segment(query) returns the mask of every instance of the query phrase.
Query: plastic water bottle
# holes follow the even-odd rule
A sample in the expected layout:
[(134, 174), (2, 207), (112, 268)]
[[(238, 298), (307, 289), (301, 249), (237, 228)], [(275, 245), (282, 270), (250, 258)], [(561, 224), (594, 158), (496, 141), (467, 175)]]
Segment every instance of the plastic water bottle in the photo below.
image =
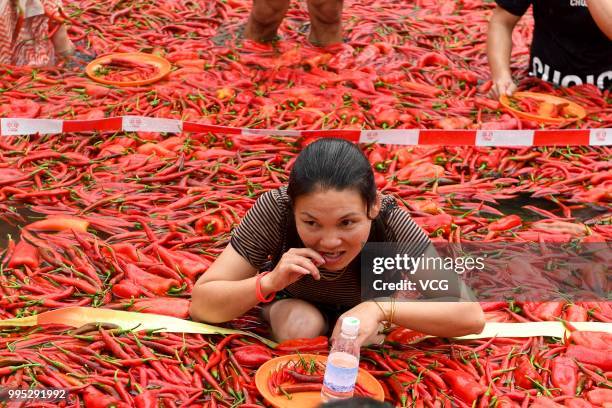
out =
[(360, 349), (356, 342), (357, 337), (359, 330), (360, 320), (354, 317), (345, 317), (342, 322), (341, 333), (339, 337), (334, 341), (327, 361), (321, 394), (322, 402), (351, 398), (353, 395), (359, 368), (359, 357)]

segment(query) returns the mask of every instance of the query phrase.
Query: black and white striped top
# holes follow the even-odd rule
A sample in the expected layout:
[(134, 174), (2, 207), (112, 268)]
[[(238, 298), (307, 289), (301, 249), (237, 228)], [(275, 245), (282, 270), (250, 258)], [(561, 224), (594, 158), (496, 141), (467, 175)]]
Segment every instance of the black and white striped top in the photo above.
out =
[[(239, 225), (233, 232), (230, 242), (233, 248), (259, 271), (273, 268), (284, 252), (288, 251), (288, 232), (293, 215), (291, 210), (289, 197), (286, 192), (286, 186), (266, 192), (258, 198)], [(361, 303), (360, 265), (358, 258), (356, 262), (352, 262), (341, 276), (332, 280), (315, 280), (309, 275), (288, 286), (285, 291), (292, 297), (302, 299), (310, 302), (351, 307)], [(411, 218), (408, 212), (399, 207), (393, 197), (383, 195), (380, 214), (374, 224), (382, 226), (384, 242), (408, 243), (415, 256), (421, 255), (430, 243), (428, 236)], [(370, 234), (369, 242), (380, 239)]]

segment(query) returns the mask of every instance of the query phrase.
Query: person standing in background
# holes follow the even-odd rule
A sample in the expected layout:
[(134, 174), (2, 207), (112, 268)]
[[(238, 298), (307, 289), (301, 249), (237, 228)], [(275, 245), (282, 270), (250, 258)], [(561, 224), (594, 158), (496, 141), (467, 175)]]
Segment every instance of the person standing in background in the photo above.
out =
[(487, 51), (493, 84), (492, 93), (497, 97), (501, 94), (511, 95), (517, 89), (511, 74), (510, 65), (513, 29), (529, 7), (533, 4), (534, 26), (533, 41), (531, 45), (529, 74), (562, 87), (585, 84), (592, 84), (603, 90), (612, 87), (612, 0), (496, 0), (497, 6), (489, 22), (487, 44)]
[[(307, 4), (311, 23), (309, 40), (313, 45), (320, 46), (326, 46), (342, 42), (341, 14), (342, 15), (343, 0), (307, 0)], [(277, 35), (277, 31), (288, 10), (290, 4), (290, 0), (253, 0), (253, 6), (245, 30), (245, 36), (250, 39), (259, 42), (267, 42), (275, 40)]]
[(60, 15), (62, 9), (61, 0), (0, 0), (0, 64), (6, 64), (22, 66), (45, 66), (54, 65), (58, 58), (66, 57), (74, 53), (74, 46), (68, 36), (66, 26), (60, 22), (56, 21), (54, 17)]

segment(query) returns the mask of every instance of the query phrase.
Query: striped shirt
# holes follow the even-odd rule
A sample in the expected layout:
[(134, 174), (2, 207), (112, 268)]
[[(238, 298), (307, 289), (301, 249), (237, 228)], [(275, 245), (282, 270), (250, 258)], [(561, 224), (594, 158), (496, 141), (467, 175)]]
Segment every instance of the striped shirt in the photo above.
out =
[[(259, 270), (272, 269), (284, 253), (289, 250), (288, 237), (291, 232), (289, 226), (293, 221), (289, 197), (286, 192), (286, 186), (266, 192), (258, 198), (239, 225), (233, 232), (230, 242), (233, 248), (252, 265)], [(361, 302), (360, 267), (359, 256), (346, 269), (343, 273), (337, 272), (335, 277), (331, 272), (324, 273), (331, 276), (329, 280), (315, 280), (309, 275), (288, 286), (284, 291), (291, 297), (305, 300), (314, 303), (352, 307)], [(407, 211), (400, 208), (393, 197), (383, 195), (380, 213), (372, 225), (382, 228), (383, 242), (394, 242), (410, 244), (410, 256), (420, 256), (430, 243), (428, 236), (411, 218)], [(379, 239), (371, 233), (368, 242)]]

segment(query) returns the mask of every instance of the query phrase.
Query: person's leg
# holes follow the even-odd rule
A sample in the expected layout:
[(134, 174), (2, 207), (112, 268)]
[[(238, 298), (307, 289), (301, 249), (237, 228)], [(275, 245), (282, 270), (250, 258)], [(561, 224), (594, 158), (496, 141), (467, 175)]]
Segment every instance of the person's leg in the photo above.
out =
[(63, 23), (62, 25), (55, 34), (52, 39), (56, 54), (62, 57), (66, 57), (73, 54), (75, 50), (75, 46), (74, 45), (68, 36), (66, 27)]
[(283, 299), (264, 307), (262, 312), (264, 319), (270, 323), (273, 335), (276, 341), (282, 342), (282, 341), (295, 338), (313, 338), (324, 334), (327, 328), (325, 319), (319, 310), (311, 304), (305, 301), (298, 299)]
[(245, 37), (258, 42), (273, 41), (276, 37), (278, 29), (289, 7), (290, 0), (253, 0), (253, 5), (245, 30)]
[(343, 0), (308, 0), (308, 9), (310, 14), (311, 30), (309, 40), (313, 45), (324, 46), (342, 42), (342, 33), (341, 20), (342, 16)]
[(13, 49), (13, 41), (16, 37), (15, 31), (17, 30), (17, 17), (18, 19), (16, 8), (11, 0), (0, 0), (0, 64), (11, 64)]

